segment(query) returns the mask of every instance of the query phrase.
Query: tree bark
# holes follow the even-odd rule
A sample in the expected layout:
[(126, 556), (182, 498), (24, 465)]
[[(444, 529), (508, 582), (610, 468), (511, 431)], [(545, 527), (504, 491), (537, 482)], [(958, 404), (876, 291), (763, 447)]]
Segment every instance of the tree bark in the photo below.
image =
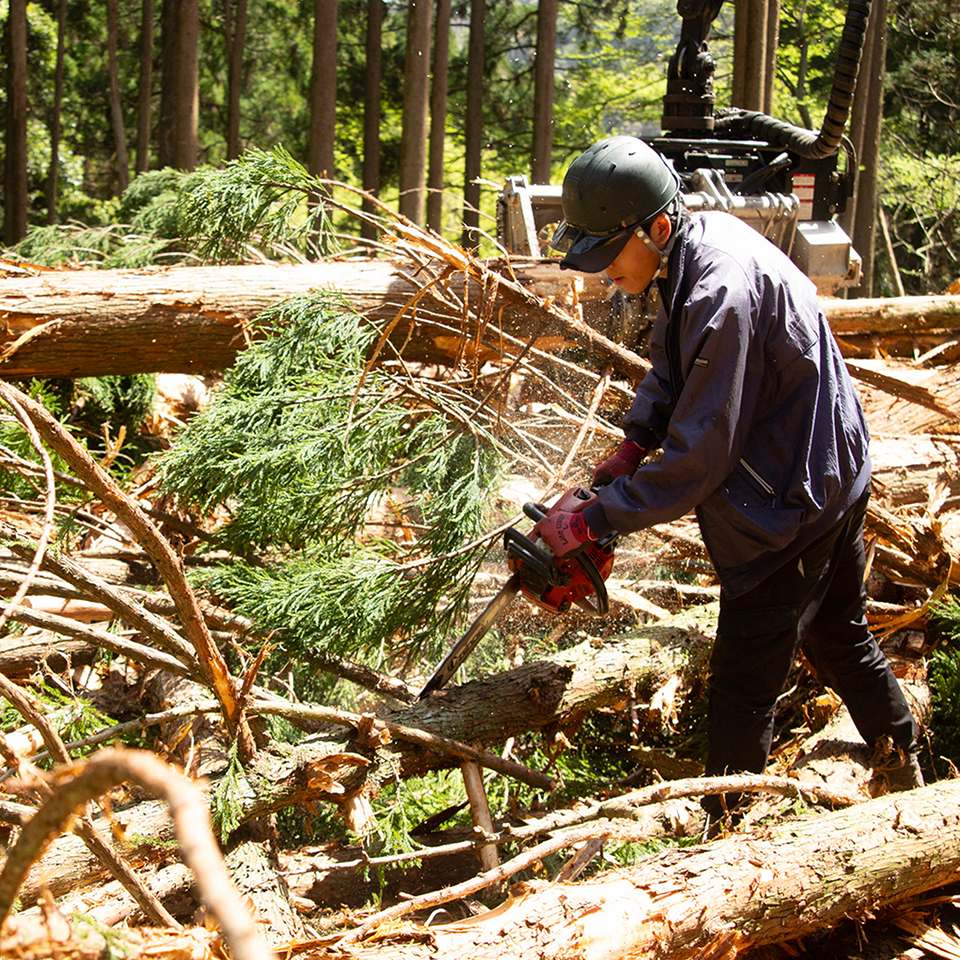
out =
[(767, 45), (772, 34), (768, 26), (769, 17), (779, 12), (770, 9), (767, 0), (747, 0), (737, 4), (734, 34), (734, 72), (731, 99), (731, 105), (750, 110), (763, 110), (768, 86), (766, 74), (772, 59)]
[(554, 72), (557, 26), (558, 0), (540, 0), (537, 13), (537, 35), (535, 67), (534, 116), (531, 173), (531, 183), (551, 183), (551, 171), (554, 94)]
[(466, 107), (464, 125), (465, 176), (463, 194), (464, 198), (462, 246), (470, 250), (476, 250), (479, 245), (479, 231), (480, 186), (478, 179), (481, 173), (483, 114), (483, 86), (485, 62), (485, 36), (486, 0), (472, 0), (471, 7), (468, 53)]
[[(322, 261), (317, 263), (102, 271), (43, 271), (34, 276), (0, 278), (0, 347), (5, 353), (0, 372), (7, 380), (36, 376), (61, 377), (120, 375), (155, 371), (197, 373), (226, 369), (248, 342), (244, 327), (266, 309), (290, 296), (325, 290), (340, 292), (355, 311), (379, 319), (394, 319), (416, 288), (402, 276), (403, 264), (381, 259), (364, 261)], [(960, 328), (960, 297), (939, 296), (853, 301), (826, 299), (821, 303), (836, 334)], [(416, 321), (418, 336), (405, 347), (411, 358), (442, 362), (454, 357), (463, 328), (461, 313), (422, 303)], [(554, 321), (544, 324), (543, 312), (514, 304), (501, 294), (493, 311), (507, 333), (517, 336), (575, 336)], [(514, 273), (527, 290), (542, 298), (570, 299), (573, 280), (552, 263), (513, 263)], [(575, 278), (586, 322), (601, 325), (608, 312), (606, 287), (596, 275)], [(610, 358), (623, 376), (640, 377), (646, 366), (637, 359), (631, 368), (624, 353)], [(403, 343), (410, 332), (409, 318), (395, 330), (396, 343)], [(462, 288), (462, 280), (453, 275), (451, 288)]]
[(306, 939), (307, 932), (302, 921), (291, 904), (290, 892), (279, 874), (279, 864), (267, 840), (246, 839), (232, 845), (225, 858), (227, 869), (240, 894), (254, 909), (256, 920), (267, 943), (274, 948)]
[(308, 170), (315, 175), (331, 179), (335, 178), (337, 56), (338, 0), (314, 0), (313, 56), (310, 91), (310, 128)]
[(199, 149), (198, 136), (199, 101), (199, 0), (180, 0), (178, 7), (178, 24), (177, 28), (178, 48), (178, 76), (176, 80), (175, 129), (175, 153), (173, 166), (183, 170), (193, 170), (197, 166)]
[(59, 155), (61, 132), (61, 116), (65, 47), (66, 0), (58, 0), (57, 13), (58, 34), (54, 86), (54, 94), (50, 138), (50, 164), (46, 187), (47, 225), (55, 224), (59, 179)]
[(140, 67), (138, 86), (138, 118), (136, 170), (137, 174), (148, 171), (150, 164), (151, 115), (153, 68), (154, 0), (141, 0)]
[(400, 184), (399, 213), (420, 226), (424, 223), (427, 164), (427, 137), (429, 106), (430, 43), (433, 0), (408, 0), (406, 47), (404, 67), (403, 111), (400, 151)]
[(857, 161), (855, 190), (839, 220), (853, 240), (854, 246), (862, 258), (860, 286), (847, 291), (865, 296), (871, 296), (874, 288), (875, 237), (878, 206), (878, 172), (882, 116), (886, 42), (886, 0), (873, 0), (866, 32), (855, 95), (850, 115), (849, 134)]
[(437, 0), (433, 56), (433, 73), (431, 87), (429, 157), (427, 178), (426, 221), (428, 227), (436, 233), (442, 235), (444, 202), (446, 126), (450, 31), (452, 8), (452, 0)]
[(117, 0), (107, 0), (107, 35), (109, 107), (111, 126), (114, 137), (117, 163), (118, 190), (121, 195), (129, 186), (129, 165), (119, 83), (119, 75), (117, 58), (118, 30)]
[(228, 2), (225, 14), (225, 36), (228, 65), (227, 144), (227, 161), (236, 159), (241, 155), (240, 136), (240, 100), (243, 83), (243, 61), (245, 46), (247, 11), (247, 0), (237, 0), (235, 8)]
[(196, 167), (198, 156), (199, 55), (198, 50), (199, 13), (198, 0), (164, 0), (162, 14), (163, 54), (159, 154), (159, 166), (191, 171)]
[(763, 112), (769, 115), (773, 115), (777, 67), (777, 52), (779, 44), (780, 28), (780, 0), (768, 0), (767, 25), (765, 76), (763, 104)]
[(960, 782), (947, 781), (905, 794), (890, 795), (843, 810), (776, 823), (765, 831), (648, 857), (636, 866), (573, 885), (542, 882), (516, 885), (506, 905), (468, 924), (455, 923), (424, 928), (425, 947), (408, 926), (403, 942), (382, 935), (370, 946), (360, 943), (339, 946), (352, 957), (385, 960), (441, 956), (448, 960), (482, 960), (502, 957), (504, 943), (509, 943), (511, 957), (573, 956), (593, 960), (733, 955), (758, 946), (795, 940), (840, 922), (905, 900), (953, 881), (960, 863)]
[[(379, 137), (381, 110), (381, 85), (382, 63), (381, 38), (384, 6), (383, 0), (368, 0), (368, 8), (366, 30), (366, 61), (364, 77), (364, 129), (362, 182), (364, 191), (375, 198), (380, 188), (380, 154)], [(361, 238), (367, 241), (377, 240), (379, 231), (374, 223), (365, 219), (361, 225)], [(372, 199), (364, 198), (362, 208), (364, 213), (372, 215), (378, 212)]]
[(6, 245), (15, 245), (26, 235), (28, 218), (27, 133), (27, 31), (26, 0), (10, 0), (5, 33), (5, 50), (7, 57), (6, 84), (6, 109), (4, 175), (4, 207), (3, 240)]

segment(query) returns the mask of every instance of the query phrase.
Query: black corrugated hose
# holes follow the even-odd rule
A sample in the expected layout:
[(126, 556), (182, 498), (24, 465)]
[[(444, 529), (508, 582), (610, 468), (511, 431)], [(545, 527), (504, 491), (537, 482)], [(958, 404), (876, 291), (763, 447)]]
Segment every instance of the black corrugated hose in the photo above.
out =
[(718, 111), (715, 121), (715, 130), (732, 139), (746, 139), (761, 140), (776, 144), (805, 159), (818, 159), (836, 154), (844, 138), (844, 131), (852, 106), (871, 4), (871, 0), (850, 0), (842, 33), (832, 87), (824, 120), (819, 133), (773, 118), (760, 112), (732, 109)]

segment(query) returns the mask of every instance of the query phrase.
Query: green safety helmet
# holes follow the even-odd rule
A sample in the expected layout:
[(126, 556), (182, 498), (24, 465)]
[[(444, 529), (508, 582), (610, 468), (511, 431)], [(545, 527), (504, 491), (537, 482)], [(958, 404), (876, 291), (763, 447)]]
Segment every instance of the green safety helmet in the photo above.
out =
[(639, 138), (627, 136), (614, 136), (597, 142), (572, 162), (563, 181), (561, 202), (564, 216), (551, 243), (554, 248), (567, 251), (559, 266), (586, 272), (601, 272), (614, 261), (636, 229), (670, 208), (680, 191), (680, 178), (663, 157)]

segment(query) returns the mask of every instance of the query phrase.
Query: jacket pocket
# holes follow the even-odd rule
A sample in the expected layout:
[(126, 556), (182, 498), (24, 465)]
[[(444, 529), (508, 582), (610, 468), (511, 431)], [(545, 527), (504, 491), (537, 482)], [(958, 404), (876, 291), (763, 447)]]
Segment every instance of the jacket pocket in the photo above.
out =
[(760, 488), (769, 499), (772, 505), (776, 505), (776, 490), (742, 457), (739, 462), (749, 476)]

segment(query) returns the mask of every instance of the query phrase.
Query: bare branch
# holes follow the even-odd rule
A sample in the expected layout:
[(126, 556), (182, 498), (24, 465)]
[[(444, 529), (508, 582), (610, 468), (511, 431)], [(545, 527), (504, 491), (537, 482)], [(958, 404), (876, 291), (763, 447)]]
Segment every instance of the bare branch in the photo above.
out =
[(75, 810), (115, 785), (131, 780), (167, 802), (177, 833), (181, 854), (194, 873), (201, 898), (218, 922), (235, 960), (274, 960), (274, 955), (261, 938), (252, 919), (232, 883), (213, 835), (209, 812), (203, 797), (191, 781), (152, 754), (144, 751), (114, 750), (103, 750), (88, 761), (57, 772), (53, 794), (23, 829), (14, 847), (9, 851), (0, 874), (0, 922), (7, 917), (26, 872), (50, 839), (64, 830)]

